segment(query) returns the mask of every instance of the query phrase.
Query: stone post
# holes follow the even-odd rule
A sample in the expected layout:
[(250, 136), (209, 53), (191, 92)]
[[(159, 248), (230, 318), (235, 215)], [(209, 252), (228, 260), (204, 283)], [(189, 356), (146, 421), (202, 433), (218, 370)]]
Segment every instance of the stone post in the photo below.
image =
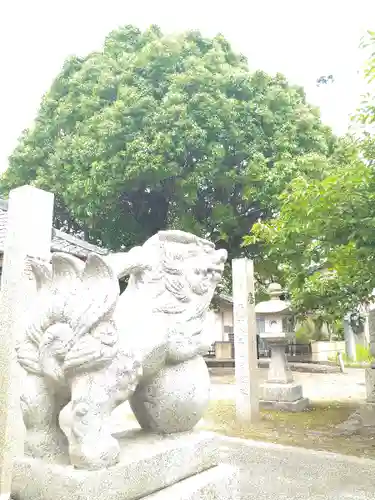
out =
[(375, 309), (370, 308), (368, 315), (368, 327), (369, 335), (370, 349), (371, 355), (375, 357)]
[(258, 373), (257, 346), (256, 331), (255, 300), (253, 266), (253, 262), (247, 259), (233, 259), (232, 264), (233, 296), (233, 317), (235, 352), (236, 403), (236, 415), (239, 420), (251, 422), (259, 418)]
[(269, 339), (269, 343), (271, 350), (271, 357), (268, 371), (267, 382), (277, 384), (288, 384), (293, 382), (293, 375), (290, 369), (287, 359), (285, 351), (286, 345), (285, 339)]
[(51, 241), (53, 206), (53, 194), (28, 186), (22, 186), (11, 191), (9, 197), (7, 231), (5, 239), (1, 281), (0, 306), (0, 455), (0, 500), (8, 500), (11, 489), (12, 471), (14, 457), (23, 454), (25, 428), (23, 424), (19, 398), (21, 378), (23, 373), (16, 360), (15, 349), (17, 342), (21, 340), (24, 313), (30, 303), (31, 295), (35, 289), (35, 284), (30, 278), (26, 265), (28, 256), (49, 260)]
[(350, 321), (350, 315), (346, 315), (344, 319), (344, 333), (346, 353), (349, 359), (354, 362), (356, 361), (356, 344), (355, 335), (351, 326)]
[(360, 411), (361, 423), (363, 427), (375, 429), (375, 369), (371, 368), (366, 368), (365, 372), (366, 394), (366, 401), (360, 405)]

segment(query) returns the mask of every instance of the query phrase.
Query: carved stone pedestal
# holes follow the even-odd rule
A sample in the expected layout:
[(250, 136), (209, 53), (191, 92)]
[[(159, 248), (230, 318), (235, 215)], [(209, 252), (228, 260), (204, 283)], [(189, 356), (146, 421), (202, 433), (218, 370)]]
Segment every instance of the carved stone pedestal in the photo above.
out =
[(223, 500), (235, 500), (238, 496), (238, 472), (233, 466), (221, 464), (201, 473), (190, 477), (158, 492), (143, 498), (145, 500)]
[(58, 465), (27, 457), (16, 460), (12, 488), (12, 496), (17, 500), (134, 500), (144, 498), (151, 500), (194, 500), (203, 499), (218, 500), (235, 499), (238, 491), (237, 470), (231, 466), (219, 465), (219, 440), (214, 434), (203, 432), (192, 432), (167, 436), (148, 434), (139, 430), (131, 430), (115, 436), (120, 439), (122, 454), (120, 463), (107, 469), (92, 471), (74, 469), (71, 465)]
[(373, 434), (375, 429), (375, 368), (367, 368), (365, 371), (366, 393), (366, 402), (360, 405), (359, 413), (361, 420), (362, 426), (366, 428), (371, 428)]
[(366, 369), (365, 372), (366, 395), (366, 401), (370, 403), (375, 403), (375, 368), (371, 367)]
[(307, 407), (309, 403), (308, 399), (303, 397), (302, 386), (294, 382), (292, 373), (288, 365), (285, 352), (285, 339), (272, 339), (271, 344), (271, 358), (268, 373), (268, 377), (266, 382), (260, 386), (260, 406), (265, 409), (272, 409), (297, 412), (302, 411)]

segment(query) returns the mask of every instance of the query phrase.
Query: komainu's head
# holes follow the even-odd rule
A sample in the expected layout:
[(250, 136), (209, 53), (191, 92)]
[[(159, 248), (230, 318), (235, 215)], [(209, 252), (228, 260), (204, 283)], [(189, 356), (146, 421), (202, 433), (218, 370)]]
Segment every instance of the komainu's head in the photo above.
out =
[(174, 315), (176, 321), (188, 320), (201, 318), (208, 309), (217, 285), (221, 279), (228, 253), (224, 250), (216, 250), (213, 243), (186, 232), (173, 230), (159, 232), (145, 243), (142, 248), (149, 268), (138, 274), (133, 274), (129, 282), (128, 292), (132, 293), (136, 290), (152, 301), (152, 312), (156, 313), (162, 313)]

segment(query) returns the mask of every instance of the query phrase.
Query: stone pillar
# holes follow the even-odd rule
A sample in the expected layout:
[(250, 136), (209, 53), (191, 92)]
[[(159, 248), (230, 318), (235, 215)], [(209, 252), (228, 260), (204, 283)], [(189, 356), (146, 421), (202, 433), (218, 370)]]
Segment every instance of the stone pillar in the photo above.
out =
[(235, 351), (236, 404), (236, 414), (238, 419), (244, 421), (254, 421), (259, 418), (258, 373), (257, 346), (256, 333), (255, 302), (253, 267), (253, 262), (247, 259), (233, 259), (232, 264), (233, 296), (233, 319)]
[(271, 358), (268, 373), (267, 381), (261, 385), (261, 396), (260, 404), (263, 409), (272, 409), (297, 412), (302, 411), (307, 407), (309, 403), (308, 399), (303, 397), (303, 393), (302, 386), (294, 382), (292, 372), (289, 367), (285, 351), (286, 344), (284, 338), (274, 339), (268, 339), (271, 349)]
[(344, 334), (346, 349), (346, 353), (349, 359), (354, 362), (356, 361), (356, 344), (355, 335), (352, 328), (350, 324), (350, 315), (347, 315), (344, 319)]
[(0, 468), (0, 500), (8, 499), (10, 492), (14, 457), (23, 454), (24, 438), (24, 427), (21, 413), (19, 397), (20, 383), (23, 372), (17, 362), (15, 354), (16, 343), (21, 340), (24, 313), (30, 304), (31, 294), (35, 289), (35, 283), (30, 280), (26, 265), (27, 257), (37, 257), (50, 260), (53, 206), (53, 194), (28, 186), (22, 186), (11, 191), (9, 197), (7, 230), (4, 246), (4, 253), (1, 282), (0, 305)]
[(375, 404), (375, 369), (371, 368), (367, 368), (365, 371), (366, 394), (366, 399), (367, 401)]
[(366, 401), (360, 405), (360, 411), (361, 423), (363, 427), (368, 428), (370, 427), (374, 429), (375, 427), (375, 368), (367, 368), (365, 371), (366, 395)]
[(271, 357), (268, 371), (267, 382), (270, 383), (276, 383), (287, 384), (293, 382), (293, 376), (288, 364), (285, 352), (285, 342), (283, 338), (281, 341), (270, 339), (268, 340), (271, 350)]
[(368, 329), (369, 335), (370, 349), (371, 355), (375, 357), (375, 309), (370, 309), (368, 315)]

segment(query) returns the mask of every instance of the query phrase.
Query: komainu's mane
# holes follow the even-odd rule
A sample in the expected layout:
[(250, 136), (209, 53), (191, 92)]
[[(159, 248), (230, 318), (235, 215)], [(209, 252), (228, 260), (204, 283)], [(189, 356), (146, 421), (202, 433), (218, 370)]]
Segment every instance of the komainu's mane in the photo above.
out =
[[(52, 268), (39, 261), (30, 261), (31, 267), (37, 286), (37, 304), (34, 314), (28, 324), (26, 329), (24, 342), (18, 347), (18, 359), (21, 365), (28, 371), (36, 373), (43, 372), (43, 356), (56, 357), (62, 370), (66, 368), (79, 368), (78, 364), (86, 367), (93, 347), (87, 343), (101, 343), (100, 338), (88, 337), (102, 323), (106, 323), (103, 332), (107, 335), (115, 329), (110, 323), (119, 295), (119, 285), (117, 277), (109, 266), (97, 255), (91, 254), (84, 265), (78, 258), (62, 253), (54, 253), (52, 257)], [(104, 357), (115, 353), (116, 348), (114, 342), (111, 351), (107, 350)]]
[(213, 243), (191, 234), (180, 231), (161, 231), (146, 242), (143, 247), (152, 261), (150, 268), (139, 274), (131, 275), (125, 295), (130, 297), (137, 293), (140, 301), (142, 296), (148, 297), (148, 302), (152, 307), (152, 313), (156, 315), (166, 315), (166, 319), (173, 323), (173, 328), (188, 331), (190, 326), (193, 335), (201, 329), (215, 288), (206, 275), (207, 268), (214, 262), (216, 252)]

